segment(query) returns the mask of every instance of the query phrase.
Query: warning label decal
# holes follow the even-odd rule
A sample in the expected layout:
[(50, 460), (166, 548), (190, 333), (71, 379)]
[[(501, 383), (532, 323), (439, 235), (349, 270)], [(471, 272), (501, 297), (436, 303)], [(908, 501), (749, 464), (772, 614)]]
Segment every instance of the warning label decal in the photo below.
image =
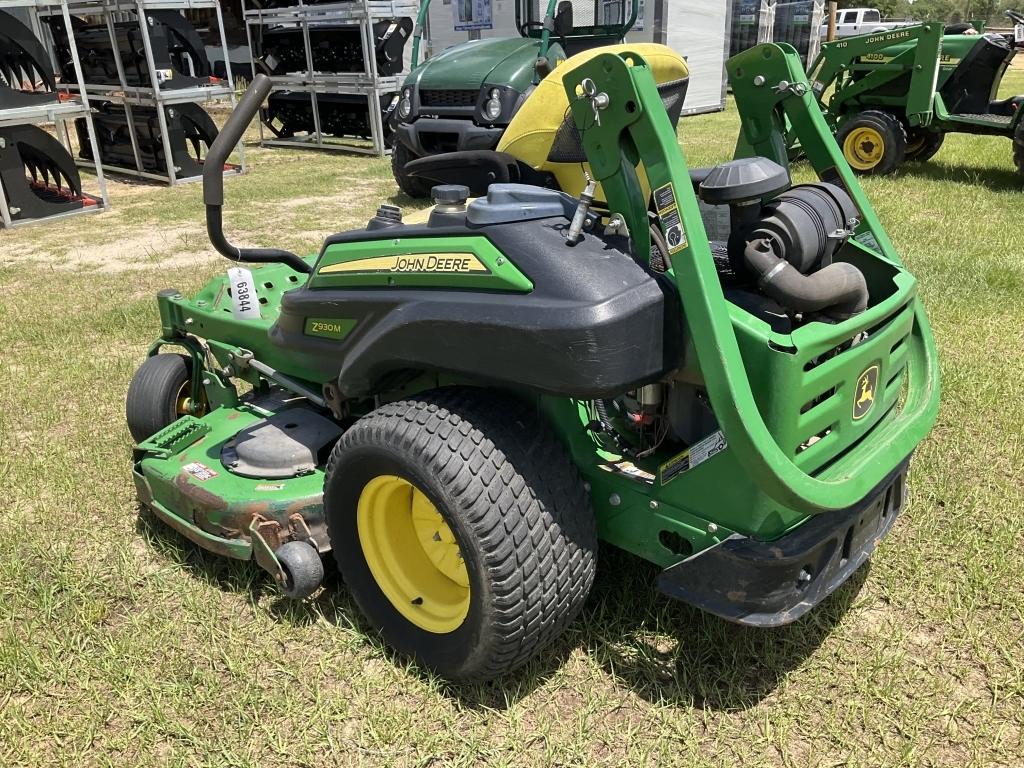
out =
[(697, 466), (725, 449), (727, 445), (723, 433), (719, 430), (691, 446), (659, 467), (660, 484), (664, 486), (682, 474)]
[(186, 472), (190, 474), (198, 480), (205, 481), (217, 476), (218, 473), (203, 464), (199, 462), (193, 462), (183, 466), (182, 469)]
[(673, 185), (669, 183), (660, 187), (654, 191), (654, 198), (668, 246), (669, 253), (674, 254), (684, 249), (688, 244), (687, 238), (680, 217)]

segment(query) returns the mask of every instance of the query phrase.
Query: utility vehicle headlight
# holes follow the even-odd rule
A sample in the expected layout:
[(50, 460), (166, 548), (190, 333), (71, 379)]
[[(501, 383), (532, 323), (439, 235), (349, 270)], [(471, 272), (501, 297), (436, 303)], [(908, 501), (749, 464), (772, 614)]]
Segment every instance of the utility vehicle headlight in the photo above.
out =
[(401, 119), (406, 120), (412, 115), (411, 89), (406, 89), (403, 94), (398, 106), (398, 114)]
[(500, 91), (497, 89), (492, 89), (489, 94), (489, 99), (485, 102), (483, 111), (484, 115), (488, 120), (493, 121), (497, 120), (501, 116), (502, 110), (502, 105), (500, 99)]

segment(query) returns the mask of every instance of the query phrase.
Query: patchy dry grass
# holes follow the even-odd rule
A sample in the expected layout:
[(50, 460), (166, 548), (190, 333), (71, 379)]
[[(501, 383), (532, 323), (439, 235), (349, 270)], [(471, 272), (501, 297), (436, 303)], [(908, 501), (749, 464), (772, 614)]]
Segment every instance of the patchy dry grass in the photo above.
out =
[[(622, 553), (603, 551), (598, 583), (582, 617), (556, 645), (510, 680), (458, 690), (410, 668), (369, 637), (343, 586), (334, 581), (314, 599), (296, 606), (282, 601), (257, 567), (207, 556), (136, 510), (122, 410), (128, 379), (158, 330), (153, 293), (170, 285), (191, 292), (224, 266), (204, 241), (200, 187), (165, 188), (115, 182), (111, 213), (0, 234), (0, 472), (5, 502), (0, 527), (0, 765), (401, 765), (1018, 766), (1024, 753), (1022, 465), (1024, 461), (1024, 249), (1021, 245), (1022, 187), (1003, 139), (952, 137), (935, 160), (865, 184), (895, 242), (919, 278), (942, 353), (944, 394), (939, 422), (914, 465), (911, 508), (867, 567), (816, 611), (788, 628), (765, 632), (733, 626), (657, 596), (651, 569)], [(241, 241), (311, 252), (326, 233), (357, 225), (395, 191), (386, 160), (250, 148), (251, 173), (227, 182), (228, 230)], [(727, 159), (737, 129), (734, 113), (686, 119), (680, 133), (693, 165)], [(1008, 88), (1024, 92), (1024, 72)]]

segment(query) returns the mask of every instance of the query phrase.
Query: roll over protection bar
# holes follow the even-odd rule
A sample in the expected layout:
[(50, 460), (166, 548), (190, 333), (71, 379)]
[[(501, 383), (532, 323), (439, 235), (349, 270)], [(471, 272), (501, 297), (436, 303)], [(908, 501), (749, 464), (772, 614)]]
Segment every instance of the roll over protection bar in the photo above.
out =
[(203, 168), (203, 197), (206, 209), (207, 232), (211, 243), (218, 252), (231, 260), (260, 263), (281, 262), (302, 273), (311, 273), (312, 267), (297, 255), (291, 252), (274, 248), (241, 248), (230, 243), (224, 235), (222, 209), (224, 201), (223, 171), (225, 162), (234, 147), (241, 139), (246, 129), (272, 88), (272, 81), (265, 74), (257, 74), (245, 92), (208, 151)]

